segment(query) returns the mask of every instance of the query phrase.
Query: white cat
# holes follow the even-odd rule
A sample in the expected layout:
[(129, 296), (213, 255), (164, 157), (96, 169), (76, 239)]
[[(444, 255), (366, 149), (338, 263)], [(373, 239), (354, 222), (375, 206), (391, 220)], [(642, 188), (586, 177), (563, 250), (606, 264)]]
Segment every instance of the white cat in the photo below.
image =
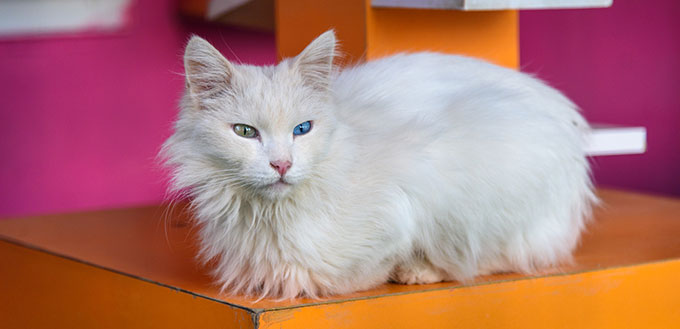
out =
[(300, 55), (273, 66), (257, 67), (230, 63), (205, 40), (194, 36), (186, 46), (185, 64), (187, 88), (173, 135), (165, 143), (163, 153), (174, 170), (173, 190), (189, 193), (200, 229), (202, 259), (215, 261), (214, 274), (224, 291), (267, 297), (325, 296), (368, 289), (390, 280), (407, 284), (469, 279), (480, 274), (503, 271), (531, 272), (568, 261), (595, 201), (583, 148), (589, 126), (566, 96), (527, 75), (471, 58), (432, 53), (400, 54), (337, 71), (332, 67), (336, 44), (335, 34), (330, 30), (317, 38)]

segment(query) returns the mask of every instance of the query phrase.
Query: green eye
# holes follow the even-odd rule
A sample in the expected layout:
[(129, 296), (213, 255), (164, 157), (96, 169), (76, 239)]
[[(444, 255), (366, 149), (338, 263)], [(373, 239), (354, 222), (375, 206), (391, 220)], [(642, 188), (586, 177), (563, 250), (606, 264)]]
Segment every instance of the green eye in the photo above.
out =
[(258, 133), (256, 129), (250, 126), (243, 124), (234, 124), (233, 127), (234, 132), (238, 135), (245, 138), (254, 138), (258, 136)]

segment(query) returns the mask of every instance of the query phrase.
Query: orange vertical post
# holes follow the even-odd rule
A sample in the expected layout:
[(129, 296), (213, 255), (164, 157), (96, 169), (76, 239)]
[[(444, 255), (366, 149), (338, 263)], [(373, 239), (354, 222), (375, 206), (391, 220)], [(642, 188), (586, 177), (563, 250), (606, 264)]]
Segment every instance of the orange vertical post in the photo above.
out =
[(483, 58), (500, 65), (517, 68), (519, 63), (518, 44), (518, 16), (516, 11), (479, 11), (471, 12), (451, 10), (433, 10), (389, 8), (372, 8), (369, 0), (333, 0), (325, 1), (303, 0), (276, 0), (276, 26), (277, 46), (280, 58), (295, 56), (314, 38), (326, 30), (334, 28), (340, 41), (341, 51), (346, 54), (345, 60), (351, 62), (373, 59), (399, 52), (432, 51), (464, 55)]

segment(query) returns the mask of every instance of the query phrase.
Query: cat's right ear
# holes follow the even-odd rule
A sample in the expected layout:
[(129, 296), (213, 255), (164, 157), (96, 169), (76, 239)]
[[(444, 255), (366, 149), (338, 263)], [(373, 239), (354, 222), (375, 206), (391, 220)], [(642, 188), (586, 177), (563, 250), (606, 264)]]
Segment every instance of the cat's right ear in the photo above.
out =
[(185, 49), (184, 60), (185, 73), (187, 86), (192, 96), (208, 97), (214, 92), (230, 88), (234, 75), (234, 67), (224, 56), (207, 41), (197, 36), (192, 36)]

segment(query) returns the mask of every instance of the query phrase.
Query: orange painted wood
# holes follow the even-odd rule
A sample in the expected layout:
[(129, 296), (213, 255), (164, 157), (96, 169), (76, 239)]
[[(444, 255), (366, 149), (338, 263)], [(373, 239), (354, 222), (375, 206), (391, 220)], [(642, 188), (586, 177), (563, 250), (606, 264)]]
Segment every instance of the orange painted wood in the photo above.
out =
[(518, 16), (516, 11), (490, 11), (468, 12), (449, 10), (397, 9), (393, 8), (372, 8), (369, 0), (339, 0), (325, 1), (303, 0), (276, 0), (276, 25), (277, 45), (280, 58), (295, 56), (314, 38), (326, 30), (334, 27), (341, 43), (340, 50), (347, 55), (346, 61), (354, 62), (366, 59), (373, 59), (398, 52), (433, 51), (465, 55), (483, 58), (500, 65), (517, 68), (519, 63), (518, 32)]
[(366, 15), (366, 0), (332, 0), (328, 1), (308, 0), (276, 0), (275, 5), (276, 40), (279, 59), (297, 55), (315, 38), (330, 28), (334, 28), (340, 44), (341, 59), (347, 62), (355, 62), (363, 59), (367, 48), (366, 39), (367, 24)]
[(0, 328), (221, 328), (235, 324), (240, 328), (254, 328), (253, 312), (218, 302), (154, 282), (67, 258), (6, 241), (0, 241)]
[(680, 200), (603, 189), (600, 194), (604, 202), (575, 255), (575, 263), (534, 277), (512, 274), (481, 277), (464, 285), (454, 282), (415, 286), (387, 284), (372, 290), (323, 300), (259, 301), (240, 296), (224, 296), (211, 284), (207, 269), (197, 265), (193, 258), (196, 249), (195, 236), (187, 214), (177, 208), (172, 213), (162, 206), (34, 217), (0, 221), (0, 328), (152, 327), (177, 328), (184, 327), (301, 328), (430, 327), (519, 328), (673, 328), (680, 323)]
[(367, 53), (367, 59), (372, 59), (399, 52), (432, 51), (470, 56), (483, 58), (500, 65), (514, 68), (518, 68), (519, 63), (518, 34), (518, 11), (488, 11), (470, 12), (451, 10), (423, 10), (382, 8), (368, 10)]
[(381, 298), (369, 298), (343, 303), (335, 303), (265, 312), (260, 320), (261, 328), (515, 328), (678, 328), (680, 324), (680, 288), (677, 283), (680, 272), (679, 261), (622, 269), (613, 269), (569, 275), (549, 276), (532, 280), (515, 280), (471, 287), (461, 286), (417, 293), (394, 295)]

